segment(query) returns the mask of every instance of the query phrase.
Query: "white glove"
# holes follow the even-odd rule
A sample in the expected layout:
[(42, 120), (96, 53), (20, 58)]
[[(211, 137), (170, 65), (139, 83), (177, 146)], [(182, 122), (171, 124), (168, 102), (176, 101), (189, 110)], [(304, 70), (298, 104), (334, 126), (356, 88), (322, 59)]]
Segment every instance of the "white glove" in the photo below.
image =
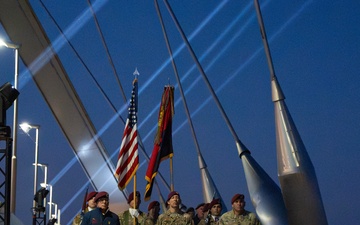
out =
[(129, 208), (129, 212), (132, 217), (136, 217), (136, 219), (139, 215), (139, 213), (138, 209)]

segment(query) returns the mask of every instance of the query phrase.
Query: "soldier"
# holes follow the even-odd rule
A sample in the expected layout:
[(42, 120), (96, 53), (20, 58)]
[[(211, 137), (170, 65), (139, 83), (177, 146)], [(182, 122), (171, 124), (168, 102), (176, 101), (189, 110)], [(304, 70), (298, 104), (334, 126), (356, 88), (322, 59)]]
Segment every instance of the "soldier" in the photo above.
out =
[(157, 221), (159, 215), (160, 207), (160, 203), (157, 201), (152, 201), (148, 206), (148, 212), (147, 217), (145, 223), (145, 225), (155, 225)]
[(193, 220), (195, 219), (195, 209), (193, 207), (189, 207), (185, 212), (185, 216), (186, 215)]
[(95, 195), (98, 193), (94, 191), (88, 194), (86, 198), (86, 203), (87, 201), (86, 208), (82, 210), (84, 211), (76, 215), (73, 221), (72, 225), (80, 225), (84, 214), (92, 210), (96, 209), (96, 203), (94, 199), (95, 199)]
[(136, 191), (136, 197), (134, 200), (134, 195), (133, 191), (129, 196), (128, 199), (129, 209), (123, 212), (118, 215), (120, 220), (120, 224), (123, 225), (133, 225), (134, 223), (134, 217), (136, 220), (136, 224), (138, 225), (145, 224), (146, 214), (139, 210), (139, 208), (141, 201), (141, 196), (139, 191)]
[(207, 206), (208, 212), (205, 219), (202, 219), (199, 224), (200, 225), (214, 225), (218, 224), (222, 208), (221, 204), (220, 199), (215, 199)]
[(219, 224), (222, 225), (231, 225), (235, 224), (240, 225), (260, 225), (260, 221), (257, 219), (256, 214), (248, 211), (244, 209), (245, 205), (244, 196), (243, 194), (236, 194), (232, 197), (231, 202), (232, 206), (232, 210), (225, 213), (220, 217)]
[(159, 225), (192, 225), (194, 224), (192, 219), (183, 212), (180, 209), (180, 205), (181, 201), (179, 193), (175, 191), (173, 191), (169, 193), (166, 203), (168, 206), (168, 210), (159, 216), (158, 220), (156, 224)]
[(193, 207), (189, 207), (186, 211), (186, 212), (189, 216), (190, 217), (193, 219), (195, 218), (195, 209)]
[(199, 221), (198, 225), (203, 225), (207, 224), (208, 219), (209, 221), (208, 214), (210, 217), (209, 208), (209, 203), (205, 203), (203, 207), (202, 208), (203, 218)]
[(97, 205), (97, 208), (93, 210), (86, 213), (83, 218), (81, 225), (102, 225), (106, 224), (111, 225), (120, 225), (119, 218), (117, 215), (109, 210), (109, 196), (107, 192), (100, 192), (96, 194), (95, 199), (94, 199)]
[(205, 204), (206, 203), (201, 203), (194, 209), (196, 210), (196, 214), (194, 218), (194, 224), (197, 225), (200, 221), (200, 220), (204, 218), (203, 212), (203, 208)]

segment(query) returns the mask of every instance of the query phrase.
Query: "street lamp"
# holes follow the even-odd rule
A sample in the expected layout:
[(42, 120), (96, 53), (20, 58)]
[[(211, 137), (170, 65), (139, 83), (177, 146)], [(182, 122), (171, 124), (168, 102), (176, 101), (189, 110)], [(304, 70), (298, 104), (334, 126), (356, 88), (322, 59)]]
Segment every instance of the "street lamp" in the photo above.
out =
[[(10, 201), (11, 205), (10, 212), (15, 213), (16, 199), (16, 188), (17, 166), (17, 160), (16, 156), (17, 152), (17, 127), (18, 109), (17, 108), (18, 104), (16, 99), (14, 102), (13, 124), (13, 147), (12, 162), (11, 175), (12, 173), (11, 180), (11, 199)], [(21, 46), (13, 43), (5, 42), (6, 41), (0, 39), (0, 46), (4, 46), (11, 49), (14, 49), (15, 53), (15, 67), (14, 84), (14, 88), (17, 89), (18, 87), (18, 83), (19, 61), (19, 56), (18, 51), (20, 47)]]
[[(34, 166), (35, 164), (34, 177), (34, 196), (36, 193), (37, 185), (37, 181), (38, 163), (38, 159), (39, 141), (39, 130), (40, 126), (38, 125), (30, 125), (27, 123), (24, 123), (20, 124), (20, 126), (23, 131), (28, 134), (28, 132), (32, 129), (36, 129), (36, 133), (35, 150), (35, 161)], [(34, 200), (33, 202), (33, 206), (34, 208), (36, 203)]]

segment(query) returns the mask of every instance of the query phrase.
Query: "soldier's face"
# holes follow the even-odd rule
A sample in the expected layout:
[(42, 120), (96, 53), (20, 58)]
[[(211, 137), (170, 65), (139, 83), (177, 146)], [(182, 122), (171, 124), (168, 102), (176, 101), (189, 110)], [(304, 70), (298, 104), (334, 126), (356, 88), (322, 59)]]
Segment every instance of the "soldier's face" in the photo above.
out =
[(95, 208), (96, 206), (96, 202), (94, 201), (95, 197), (94, 197), (88, 201), (88, 206), (91, 208)]
[(232, 207), (234, 210), (240, 212), (238, 211), (243, 211), (245, 206), (245, 201), (242, 199), (237, 199), (232, 205)]
[(142, 201), (138, 198), (135, 199), (137, 200), (132, 200), (129, 204), (131, 208), (139, 208), (139, 206), (141, 202)]
[(97, 202), (97, 207), (101, 209), (103, 211), (107, 210), (109, 205), (109, 199), (107, 198), (100, 198)]
[(202, 206), (200, 207), (196, 210), (198, 217), (198, 218), (202, 219), (204, 216), (203, 208), (205, 207)]
[(168, 202), (169, 206), (173, 208), (179, 208), (180, 202), (181, 204), (181, 201), (178, 195), (173, 195)]
[(214, 216), (220, 216), (222, 208), (220, 204), (216, 204), (209, 210), (211, 210), (211, 214)]

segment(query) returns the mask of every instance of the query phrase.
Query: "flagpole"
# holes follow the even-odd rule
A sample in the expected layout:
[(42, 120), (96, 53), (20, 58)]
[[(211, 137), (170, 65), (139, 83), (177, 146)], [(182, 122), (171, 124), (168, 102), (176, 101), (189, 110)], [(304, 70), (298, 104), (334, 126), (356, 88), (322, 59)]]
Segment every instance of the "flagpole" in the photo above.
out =
[(173, 157), (171, 157), (170, 160), (170, 180), (171, 184), (170, 182), (171, 191), (174, 191), (174, 185), (173, 170)]
[(87, 201), (86, 201), (88, 193), (88, 191), (89, 187), (87, 187), (83, 201), (81, 215), (82, 216), (85, 214), (86, 204)]
[[(136, 195), (137, 185), (136, 187), (137, 182), (136, 178), (136, 174), (135, 172), (133, 179), (134, 186), (133, 187), (133, 194), (134, 204), (134, 208), (137, 209), (137, 206), (136, 201), (137, 203)], [(133, 217), (133, 224), (136, 225), (136, 217)]]

